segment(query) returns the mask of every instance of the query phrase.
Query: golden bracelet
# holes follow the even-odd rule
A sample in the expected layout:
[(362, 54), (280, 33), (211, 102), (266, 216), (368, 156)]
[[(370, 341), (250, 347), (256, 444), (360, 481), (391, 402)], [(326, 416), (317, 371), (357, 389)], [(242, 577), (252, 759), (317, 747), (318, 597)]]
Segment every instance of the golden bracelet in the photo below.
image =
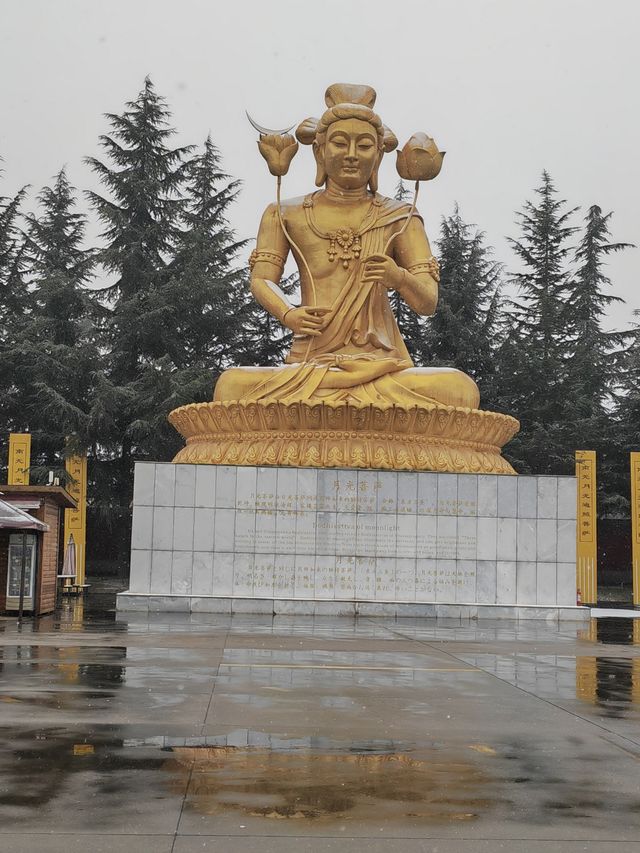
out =
[(282, 269), (284, 268), (285, 263), (285, 259), (276, 253), (264, 250), (259, 251), (255, 248), (251, 253), (249, 259), (249, 267), (251, 272), (257, 262), (267, 262)]
[(438, 262), (434, 256), (411, 265), (408, 269), (409, 273), (414, 275), (425, 272), (429, 274), (436, 282), (440, 282), (440, 267)]

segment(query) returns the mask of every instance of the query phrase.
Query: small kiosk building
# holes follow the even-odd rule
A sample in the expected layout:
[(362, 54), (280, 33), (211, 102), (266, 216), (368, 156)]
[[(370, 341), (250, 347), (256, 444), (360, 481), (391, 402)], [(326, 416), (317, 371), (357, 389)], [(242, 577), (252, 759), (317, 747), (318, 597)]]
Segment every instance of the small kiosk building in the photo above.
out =
[(58, 570), (61, 563), (63, 539), (62, 530), (65, 509), (76, 509), (77, 503), (61, 486), (1, 485), (0, 490), (0, 612), (14, 612), (19, 609), (20, 581), (23, 559), (23, 549), (26, 550), (25, 571), (24, 612), (39, 615), (52, 611), (56, 604)]

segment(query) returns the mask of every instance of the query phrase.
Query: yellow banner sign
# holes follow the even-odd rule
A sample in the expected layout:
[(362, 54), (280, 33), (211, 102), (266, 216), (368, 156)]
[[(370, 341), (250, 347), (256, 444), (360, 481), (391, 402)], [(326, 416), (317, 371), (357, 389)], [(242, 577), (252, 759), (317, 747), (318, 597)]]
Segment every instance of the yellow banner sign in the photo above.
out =
[(76, 550), (76, 584), (84, 584), (85, 580), (86, 550), (86, 509), (87, 487), (87, 456), (75, 456), (67, 458), (65, 465), (66, 469), (75, 482), (68, 482), (67, 491), (78, 502), (78, 509), (65, 509), (65, 547), (71, 533), (73, 534)]
[(30, 464), (31, 438), (31, 434), (27, 433), (11, 433), (9, 438), (8, 485), (29, 485), (29, 475), (28, 471)]
[(576, 451), (577, 503), (577, 589), (579, 590), (582, 603), (595, 604), (597, 600), (597, 535), (596, 488), (596, 451)]

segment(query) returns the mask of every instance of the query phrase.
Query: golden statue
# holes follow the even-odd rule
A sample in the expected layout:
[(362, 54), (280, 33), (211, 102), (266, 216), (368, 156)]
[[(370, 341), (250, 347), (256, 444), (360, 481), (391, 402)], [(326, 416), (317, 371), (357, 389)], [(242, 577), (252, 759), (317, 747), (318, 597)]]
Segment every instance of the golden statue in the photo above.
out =
[[(302, 198), (280, 201), (280, 183), (299, 147), (292, 135), (261, 130), (259, 148), (277, 182), (277, 201), (265, 210), (250, 263), (252, 293), (263, 307), (294, 333), (291, 350), (283, 367), (234, 367), (222, 373), (215, 387), (214, 402), (184, 406), (171, 413), (170, 420), (188, 442), (173, 461), (223, 464), (358, 467), (469, 472), (514, 473), (499, 451), (518, 429), (518, 422), (508, 416), (479, 410), (480, 393), (472, 378), (453, 368), (414, 367), (389, 304), (389, 291), (396, 291), (419, 315), (432, 315), (437, 305), (439, 270), (416, 207), (419, 182), (437, 176), (444, 156), (426, 134), (415, 134), (398, 155), (398, 174), (417, 183), (413, 205), (386, 198), (378, 193), (378, 171), (384, 153), (397, 148), (397, 139), (373, 110), (377, 93), (368, 86), (334, 84), (325, 92), (326, 110), (321, 119), (307, 119), (295, 130), (298, 141), (313, 146), (319, 190)], [(300, 272), (301, 306), (293, 306), (278, 285), (290, 250)]]

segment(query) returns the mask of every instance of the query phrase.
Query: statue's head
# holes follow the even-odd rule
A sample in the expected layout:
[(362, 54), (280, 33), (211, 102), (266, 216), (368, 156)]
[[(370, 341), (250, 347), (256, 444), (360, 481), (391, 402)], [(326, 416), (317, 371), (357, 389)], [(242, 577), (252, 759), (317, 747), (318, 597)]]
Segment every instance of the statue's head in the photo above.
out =
[(295, 133), (301, 144), (312, 144), (317, 166), (316, 185), (323, 186), (329, 176), (339, 186), (350, 189), (368, 185), (372, 192), (376, 192), (378, 184), (378, 170), (384, 153), (394, 150), (398, 143), (394, 134), (384, 126), (380, 118), (373, 110), (376, 94), (372, 87), (347, 84), (334, 84), (327, 89), (325, 96), (327, 110), (320, 119), (310, 118), (301, 123)]

